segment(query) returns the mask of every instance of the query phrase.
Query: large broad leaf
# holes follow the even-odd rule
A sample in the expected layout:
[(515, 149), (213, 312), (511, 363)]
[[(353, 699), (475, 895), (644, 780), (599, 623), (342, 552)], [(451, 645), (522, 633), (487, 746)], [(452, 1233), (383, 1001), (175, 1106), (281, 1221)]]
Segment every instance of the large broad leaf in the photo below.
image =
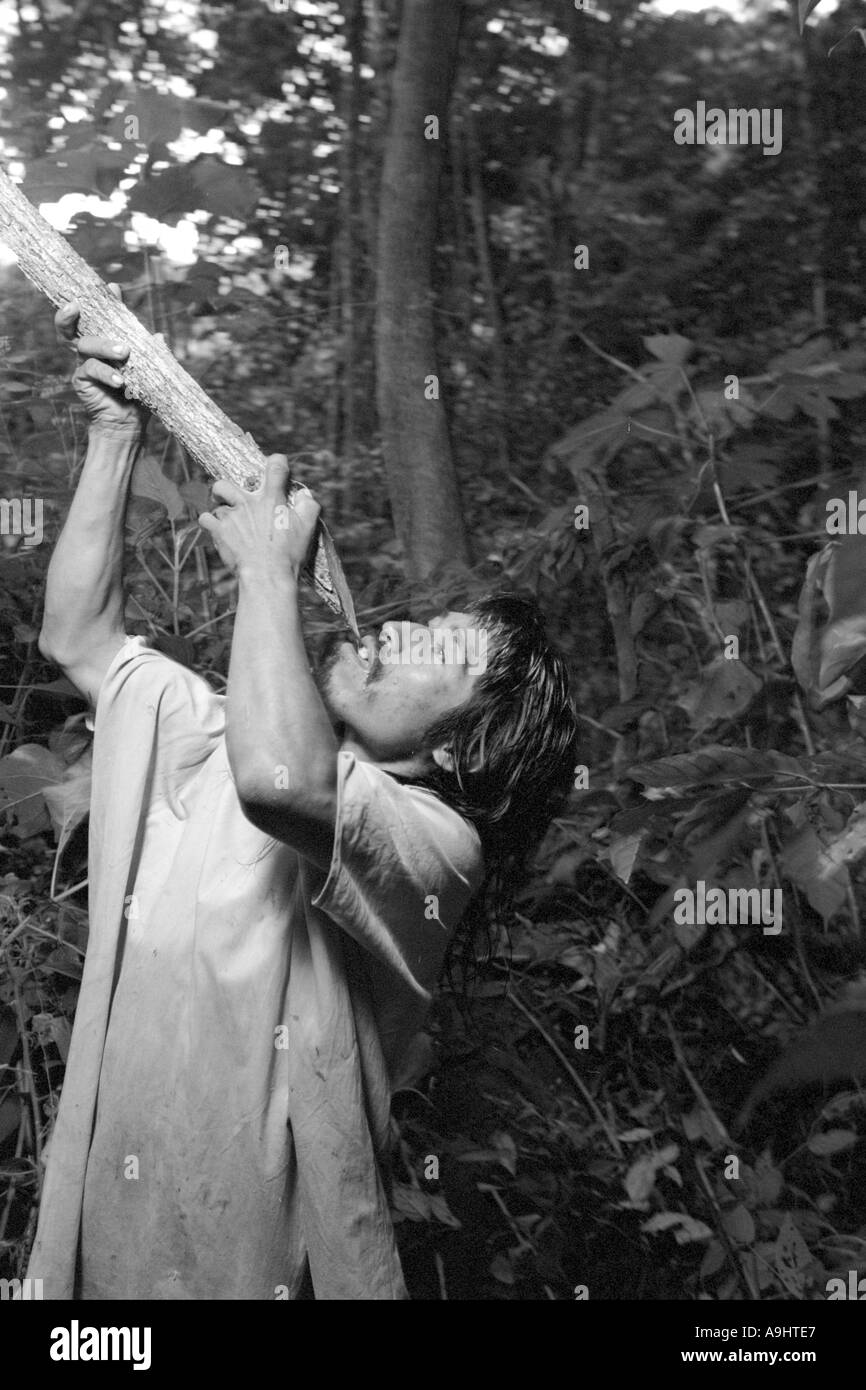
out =
[(206, 156), (191, 165), (192, 175), (200, 197), (199, 206), (215, 216), (224, 216), (244, 220), (253, 212), (258, 201), (258, 188), (252, 176), (241, 167), (228, 164), (214, 156)]
[(134, 467), (131, 489), (133, 494), (158, 503), (165, 508), (171, 520), (178, 520), (187, 516), (186, 500), (175, 483), (164, 474), (155, 458), (150, 454), (141, 456)]
[[(811, 557), (799, 599), (799, 618), (792, 645), (791, 659), (796, 676), (814, 706), (819, 708), (846, 693), (850, 686), (847, 675), (866, 653), (866, 536), (852, 535), (842, 537)], [(828, 611), (823, 625), (820, 616), (822, 601)]]
[(699, 681), (692, 684), (676, 702), (690, 715), (695, 731), (701, 732), (719, 721), (736, 718), (745, 711), (762, 688), (763, 682), (740, 660), (729, 660), (720, 654), (705, 668)]
[(657, 1152), (643, 1155), (632, 1163), (623, 1180), (626, 1192), (631, 1203), (639, 1206), (646, 1202), (654, 1188), (659, 1171), (667, 1167), (677, 1159), (680, 1151), (678, 1145), (670, 1143)]
[(815, 830), (810, 826), (804, 826), (785, 844), (781, 857), (781, 865), (784, 873), (804, 892), (809, 903), (823, 918), (825, 925), (845, 905), (850, 882), (846, 864), (839, 859), (829, 858)]
[(112, 119), (107, 128), (107, 133), (116, 140), (136, 139), (146, 145), (156, 142), (169, 143), (177, 139), (185, 129), (204, 134), (212, 127), (225, 128), (228, 107), (207, 100), (189, 99), (155, 91), (139, 84), (134, 99), (128, 102), (123, 111)]
[(27, 744), (0, 760), (0, 812), (10, 811), (15, 815), (18, 837), (25, 838), (46, 828), (48, 821), (43, 793), (46, 787), (60, 781), (64, 771), (64, 763), (41, 745)]
[(630, 833), (622, 835), (614, 835), (611, 840), (609, 851), (610, 862), (614, 873), (624, 884), (628, 884), (645, 831), (641, 828)]
[(460, 1228), (462, 1222), (450, 1211), (443, 1193), (431, 1193), (407, 1184), (394, 1184), (392, 1191), (392, 1204), (394, 1211), (403, 1217), (415, 1222), (435, 1220), (451, 1228)]
[(66, 770), (60, 781), (43, 789), (43, 795), (57, 838), (58, 852), (61, 852), (73, 831), (90, 812), (92, 752), (89, 747), (85, 754)]
[(676, 755), (629, 769), (628, 775), (648, 787), (661, 790), (695, 786), (734, 784), (759, 786), (781, 774), (793, 774), (801, 771), (800, 763), (795, 759), (774, 751), (756, 751), (717, 745), (709, 745), (696, 753)]
[(201, 207), (202, 202), (189, 166), (181, 166), (167, 169), (138, 183), (130, 194), (128, 206), (130, 211), (138, 211), (174, 227), (183, 216)]
[(712, 1230), (704, 1223), (683, 1212), (665, 1211), (657, 1214), (641, 1225), (641, 1230), (651, 1234), (672, 1231), (678, 1244), (683, 1244), (695, 1241), (709, 1239), (712, 1235)]
[(793, 1297), (801, 1296), (804, 1290), (805, 1272), (812, 1262), (812, 1256), (790, 1212), (785, 1215), (773, 1252), (773, 1264), (782, 1283)]
[(663, 334), (651, 336), (645, 336), (642, 341), (651, 354), (669, 366), (682, 367), (692, 350), (692, 343), (684, 337), (674, 334)]
[(853, 35), (858, 35), (865, 47), (866, 45), (866, 29), (859, 27), (854, 27), (840, 40), (828, 50), (828, 58)]
[(857, 1143), (858, 1135), (851, 1130), (833, 1129), (820, 1134), (813, 1135), (807, 1142), (807, 1148), (814, 1154), (821, 1156), (826, 1156), (845, 1151), (851, 1148)]
[(34, 203), (59, 201), (65, 194), (75, 192), (104, 196), (113, 192), (130, 161), (130, 151), (121, 152), (108, 149), (105, 145), (96, 142), (86, 148), (72, 149), (29, 163), (21, 190)]
[(798, 0), (798, 9), (800, 32), (802, 33), (804, 29), (805, 23), (808, 17), (821, 1), (819, 0)]

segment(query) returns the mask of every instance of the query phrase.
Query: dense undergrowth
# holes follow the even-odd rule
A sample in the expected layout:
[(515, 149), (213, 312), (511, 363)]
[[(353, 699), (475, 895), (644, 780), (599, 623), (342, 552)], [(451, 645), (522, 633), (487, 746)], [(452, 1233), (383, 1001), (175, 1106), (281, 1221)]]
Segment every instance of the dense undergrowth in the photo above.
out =
[[(819, 603), (798, 606), (808, 559), (823, 534), (824, 500), (806, 453), (810, 429), (839, 392), (852, 439), (859, 438), (866, 352), (854, 336), (768, 354), (762, 399), (742, 393), (736, 411), (723, 404), (720, 364), (673, 335), (647, 339), (642, 379), (558, 443), (529, 475), (536, 504), (517, 489), (488, 507), (490, 481), (464, 474), (463, 487), (477, 525), (478, 585), (508, 580), (535, 590), (571, 663), (583, 737), (573, 800), (554, 825), (475, 989), (470, 1012), (444, 987), (414, 1079), (395, 1098), (395, 1214), (410, 1289), (417, 1299), (824, 1298), (828, 1278), (866, 1267), (862, 1197), (866, 1159), (866, 1098), (857, 1088), (803, 1089), (763, 1103), (746, 1132), (731, 1137), (738, 1108), (777, 1050), (864, 969), (862, 856), (866, 747), (858, 732), (857, 640), (845, 648), (850, 685), (816, 707), (841, 613), (837, 590), (862, 564), (858, 543), (847, 544), (822, 628)], [(6, 471), (46, 497), (46, 540), (37, 548), (6, 540), (0, 608), (0, 805), (4, 823), (0, 864), (0, 1252), (4, 1273), (21, 1273), (35, 1224), (41, 1159), (62, 1082), (87, 932), (86, 827), (90, 740), (81, 700), (36, 649), (44, 569), (80, 463), (82, 427), (62, 379), (49, 376), (48, 412), (28, 436), (7, 414)], [(128, 522), (129, 625), (222, 685), (231, 636), (232, 585), (191, 521), (206, 494), (155, 435)], [(356, 509), (350, 478), (328, 458), (307, 453), (295, 463), (342, 519), (338, 539), (366, 627), (406, 603), (376, 455), (364, 458), (364, 513)], [(723, 887), (781, 888), (785, 919), (778, 935), (754, 925), (678, 925), (673, 894), (700, 879)], [(33, 360), (6, 361), (7, 380), (25, 380)], [(576, 526), (575, 507), (589, 502), (589, 527)], [(312, 637), (327, 620), (309, 607)]]

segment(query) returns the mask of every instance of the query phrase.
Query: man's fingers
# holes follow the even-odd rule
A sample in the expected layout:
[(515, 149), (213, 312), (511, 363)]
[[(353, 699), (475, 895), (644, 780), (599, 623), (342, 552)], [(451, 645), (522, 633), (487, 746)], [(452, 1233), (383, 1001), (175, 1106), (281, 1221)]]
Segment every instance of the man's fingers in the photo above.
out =
[(276, 454), (268, 457), (266, 461), (266, 472), (264, 478), (263, 489), (268, 498), (275, 503), (285, 503), (290, 477), (290, 468), (287, 456)]
[(302, 485), (291, 493), (289, 503), (298, 518), (303, 522), (308, 522), (316, 519), (321, 510), (320, 505), (306, 485)]
[(76, 345), (77, 350), (81, 356), (106, 359), (110, 361), (123, 361), (129, 356), (129, 347), (101, 336), (91, 335), (85, 335), (78, 339)]
[(247, 492), (228, 479), (220, 479), (213, 483), (211, 490), (213, 497), (235, 505), (249, 496)]
[(74, 374), (74, 379), (94, 381), (116, 389), (125, 385), (122, 375), (108, 363), (99, 360), (95, 358), (89, 358), (81, 363)]
[(56, 312), (54, 319), (55, 327), (58, 335), (63, 341), (70, 342), (75, 338), (80, 310), (80, 304), (77, 299), (73, 299)]
[[(79, 300), (73, 299), (57, 311), (54, 318), (55, 328), (58, 335), (64, 342), (70, 343), (76, 340), (81, 307)], [(128, 347), (109, 343), (110, 339), (91, 336), (81, 339), (78, 345), (84, 355), (93, 356), (125, 357), (129, 351)], [(116, 283), (108, 284), (109, 291), (118, 302), (122, 304), (122, 291)]]

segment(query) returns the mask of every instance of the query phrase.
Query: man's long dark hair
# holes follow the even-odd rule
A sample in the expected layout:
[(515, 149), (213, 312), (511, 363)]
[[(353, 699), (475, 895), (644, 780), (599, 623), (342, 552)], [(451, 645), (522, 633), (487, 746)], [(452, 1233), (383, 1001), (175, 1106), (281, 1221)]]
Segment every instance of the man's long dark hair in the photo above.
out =
[(565, 660), (548, 641), (543, 614), (534, 598), (500, 590), (469, 603), (463, 608), (487, 634), (486, 669), (477, 677), (471, 697), (463, 707), (437, 720), (426, 732), (424, 746), (428, 749), (447, 745), (453, 760), (453, 772), (436, 767), (420, 780), (474, 825), (482, 842), (485, 864), (485, 882), (475, 895), (449, 945), (444, 971), (451, 985), (461, 992), (474, 977), (480, 956), (489, 953), (497, 929), (509, 929), (515, 894), (553, 816), (561, 810), (572, 784), (576, 754), (576, 721)]

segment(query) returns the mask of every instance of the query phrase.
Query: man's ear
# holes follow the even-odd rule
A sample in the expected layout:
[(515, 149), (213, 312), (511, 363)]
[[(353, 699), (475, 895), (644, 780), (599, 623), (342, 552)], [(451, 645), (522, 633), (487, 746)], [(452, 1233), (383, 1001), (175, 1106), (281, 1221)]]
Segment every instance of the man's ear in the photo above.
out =
[[(435, 763), (444, 771), (454, 773), (454, 759), (450, 745), (444, 745), (432, 750), (431, 755)], [(481, 768), (481, 758), (477, 749), (473, 754), (468, 769), (470, 773), (475, 773)]]
[(434, 761), (440, 769), (449, 773), (454, 773), (454, 762), (451, 750), (447, 744), (433, 749), (431, 755)]

